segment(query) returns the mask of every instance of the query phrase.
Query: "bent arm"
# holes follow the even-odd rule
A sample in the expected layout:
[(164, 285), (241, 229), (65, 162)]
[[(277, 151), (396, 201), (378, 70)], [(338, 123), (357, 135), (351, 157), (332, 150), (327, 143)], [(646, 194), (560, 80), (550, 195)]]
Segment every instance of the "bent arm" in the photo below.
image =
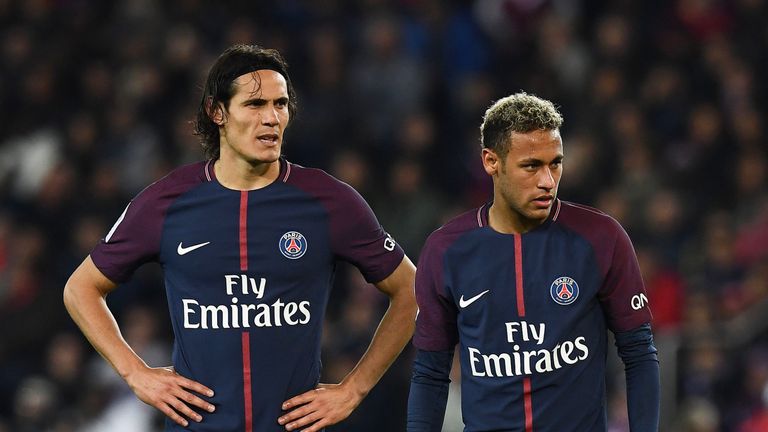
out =
[(628, 412), (631, 432), (658, 432), (660, 413), (660, 373), (656, 347), (654, 345), (650, 324), (645, 324), (632, 330), (615, 334), (618, 352), (625, 366)]
[(72, 318), (92, 345), (112, 366), (131, 388), (140, 400), (158, 409), (175, 422), (185, 427), (189, 424), (187, 418), (198, 422), (202, 421), (202, 416), (189, 407), (193, 406), (212, 412), (216, 409), (213, 405), (202, 399), (197, 395), (213, 396), (213, 391), (201, 384), (176, 374), (171, 368), (150, 368), (131, 348), (122, 336), (117, 323), (106, 302), (106, 296), (116, 288), (116, 284), (109, 280), (95, 265), (89, 255), (73, 273), (66, 284), (63, 295), (65, 305)]
[(414, 361), (413, 372), (408, 402), (407, 417), (407, 432), (441, 432), (449, 390), (451, 365), (454, 354), (453, 350), (445, 351), (430, 351), (418, 350)]
[(375, 284), (378, 289), (390, 297), (390, 304), (379, 325), (367, 350), (353, 370), (338, 384), (321, 384), (319, 388), (299, 395), (284, 402), (282, 408), (289, 412), (278, 419), (278, 423), (285, 426), (288, 431), (299, 429), (308, 432), (317, 432), (323, 428), (337, 423), (348, 417), (380, 379), (402, 350), (413, 334), (417, 309), (414, 291), (415, 267), (406, 256), (390, 276)]
[(121, 334), (115, 319), (108, 307), (106, 301), (106, 296), (118, 286), (104, 276), (88, 256), (74, 272), (66, 284), (63, 296), (66, 308), (72, 318), (92, 345), (112, 366), (123, 379), (127, 379), (130, 374), (141, 368), (147, 367), (143, 360), (131, 349)]
[(417, 308), (414, 291), (415, 266), (406, 255), (400, 264), (390, 276), (375, 284), (379, 290), (389, 296), (390, 304), (380, 323), (366, 352), (356, 366), (342, 381), (342, 385), (347, 385), (360, 396), (361, 401), (380, 379), (403, 349), (412, 336), (414, 331)]

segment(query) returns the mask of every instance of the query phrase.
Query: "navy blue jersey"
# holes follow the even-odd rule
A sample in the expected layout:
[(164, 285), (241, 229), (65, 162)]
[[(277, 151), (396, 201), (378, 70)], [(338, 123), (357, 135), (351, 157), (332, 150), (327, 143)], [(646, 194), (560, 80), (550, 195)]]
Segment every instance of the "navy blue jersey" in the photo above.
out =
[(594, 209), (556, 200), (549, 217), (542, 225), (522, 235), (500, 234), (488, 226), (488, 204), (459, 216), (433, 233), (428, 239), (420, 257), (416, 278), (416, 292), (419, 308), (414, 345), (421, 350), (434, 351), (452, 350), (459, 343), (462, 383), (462, 412), (467, 431), (526, 431), (581, 432), (606, 430), (605, 375), (607, 328), (615, 332), (630, 330), (650, 321), (651, 317), (636, 257), (628, 237), (617, 221)]
[[(133, 200), (104, 240), (92, 252), (90, 257), (103, 274), (116, 283), (125, 281), (141, 263), (156, 261), (163, 267), (169, 309), (174, 332), (173, 365), (178, 373), (214, 389), (215, 396), (207, 399), (217, 406), (215, 413), (205, 413), (202, 423), (189, 422), (188, 431), (284, 431), (276, 419), (283, 414), (281, 403), (316, 386), (320, 376), (321, 329), (337, 258), (355, 264), (369, 282), (379, 282), (391, 274), (403, 259), (403, 251), (382, 228), (358, 192), (322, 171), (298, 166), (281, 159), (279, 178), (266, 187), (251, 191), (238, 191), (225, 188), (216, 180), (211, 161), (181, 167), (144, 190)], [(166, 430), (183, 429), (166, 419)]]

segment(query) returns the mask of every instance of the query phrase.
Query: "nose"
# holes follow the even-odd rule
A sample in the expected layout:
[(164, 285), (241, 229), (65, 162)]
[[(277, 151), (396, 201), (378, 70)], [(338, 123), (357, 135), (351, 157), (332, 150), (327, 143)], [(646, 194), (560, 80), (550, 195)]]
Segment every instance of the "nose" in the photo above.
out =
[(269, 126), (276, 126), (279, 122), (279, 118), (276, 109), (272, 106), (265, 106), (261, 114), (262, 124)]
[(552, 170), (548, 167), (544, 166), (539, 175), (538, 187), (547, 191), (549, 191), (555, 188), (556, 184)]

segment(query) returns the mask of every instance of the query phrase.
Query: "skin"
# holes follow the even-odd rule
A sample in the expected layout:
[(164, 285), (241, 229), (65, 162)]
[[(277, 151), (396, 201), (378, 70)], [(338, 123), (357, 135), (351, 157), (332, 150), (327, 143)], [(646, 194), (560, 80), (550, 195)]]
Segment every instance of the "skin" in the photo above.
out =
[(494, 202), (489, 211), (489, 224), (496, 231), (507, 234), (519, 234), (527, 232), (543, 223), (549, 215), (555, 200), (562, 173), (563, 147), (559, 130), (536, 130), (527, 133), (511, 132), (509, 139), (509, 151), (503, 159), (493, 150), (486, 148), (482, 150), (482, 160), (485, 171), (492, 177), (494, 186)]
[[(216, 408), (202, 397), (213, 397), (213, 391), (202, 384), (181, 376), (170, 367), (150, 368), (131, 348), (124, 339), (113, 315), (107, 306), (106, 297), (118, 286), (101, 273), (89, 256), (73, 273), (64, 288), (64, 303), (69, 313), (93, 346), (125, 380), (140, 400), (156, 408), (178, 424), (186, 427), (189, 420), (200, 422), (204, 418), (193, 411), (192, 406), (212, 413)], [(220, 127), (220, 158), (214, 165), (217, 179), (223, 186), (235, 190), (253, 190), (269, 185), (279, 176), (279, 160), (284, 132), (289, 122), (287, 85), (283, 76), (272, 70), (261, 70), (238, 77), (235, 81), (236, 92), (227, 106), (221, 105), (212, 109), (211, 117)], [(390, 276), (374, 285), (389, 297), (390, 303), (366, 352), (352, 371), (338, 384), (320, 384), (316, 388), (283, 402), (282, 409), (287, 412), (276, 421), (290, 431), (298, 428), (310, 432), (316, 431), (346, 419), (384, 374), (413, 335), (417, 307), (414, 292), (415, 265), (405, 256), (400, 264)]]
[(177, 423), (186, 427), (189, 419), (198, 422), (202, 421), (202, 417), (189, 408), (193, 406), (212, 413), (216, 408), (199, 396), (213, 396), (213, 391), (206, 386), (177, 374), (171, 367), (151, 368), (134, 352), (121, 335), (118, 325), (106, 302), (106, 296), (118, 286), (104, 276), (88, 256), (70, 277), (64, 289), (64, 303), (70, 315), (92, 345), (112, 366), (126, 382), (141, 401), (156, 408)]
[(219, 126), (220, 138), (220, 157), (214, 165), (217, 180), (226, 187), (236, 190), (253, 190), (266, 186), (274, 181), (279, 173), (279, 163), (284, 133), (290, 121), (288, 106), (288, 93), (286, 80), (280, 73), (270, 70), (258, 70), (238, 77), (234, 82), (235, 92), (227, 106), (220, 105), (216, 107), (211, 117)]

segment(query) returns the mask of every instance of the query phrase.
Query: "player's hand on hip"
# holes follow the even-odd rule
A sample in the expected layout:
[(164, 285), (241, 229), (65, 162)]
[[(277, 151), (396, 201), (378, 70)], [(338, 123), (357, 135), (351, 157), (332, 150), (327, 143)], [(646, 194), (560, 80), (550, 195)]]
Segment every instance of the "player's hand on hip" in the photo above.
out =
[(208, 412), (213, 412), (215, 409), (214, 405), (202, 399), (198, 395), (213, 397), (213, 391), (202, 384), (184, 377), (175, 372), (172, 367), (156, 368), (145, 367), (127, 376), (125, 380), (140, 400), (149, 405), (154, 407), (162, 412), (173, 421), (184, 427), (188, 426), (188, 419), (197, 422), (202, 421), (202, 416), (191, 408), (196, 407)]
[(285, 426), (287, 431), (299, 430), (307, 432), (315, 432), (346, 419), (363, 399), (350, 389), (341, 384), (319, 384), (318, 388), (294, 397), (283, 403), (282, 410), (289, 411), (278, 419), (278, 423)]

